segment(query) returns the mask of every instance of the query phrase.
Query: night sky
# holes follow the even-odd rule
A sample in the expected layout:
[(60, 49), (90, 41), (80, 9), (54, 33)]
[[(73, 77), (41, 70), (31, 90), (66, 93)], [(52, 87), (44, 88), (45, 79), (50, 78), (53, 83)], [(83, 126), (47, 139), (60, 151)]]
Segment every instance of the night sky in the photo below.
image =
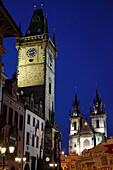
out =
[[(46, 0), (40, 1), (36, 0), (37, 8), (39, 8), (42, 1), (44, 5), (43, 8), (45, 16), (47, 12), (50, 37), (53, 38), (54, 27), (55, 28), (57, 44), (58, 48), (58, 58), (56, 58), (56, 65), (55, 102), (56, 102), (55, 109), (55, 118), (57, 122), (62, 133), (63, 140), (62, 145), (62, 150), (67, 153), (68, 149), (69, 123), (69, 108), (72, 108), (72, 104), (74, 100), (75, 90), (76, 85), (77, 96), (80, 103), (81, 112), (83, 106), (84, 114), (90, 115), (90, 102), (93, 107), (93, 99), (95, 95), (96, 89), (96, 81), (97, 85), (98, 92), (102, 99), (103, 105), (105, 104), (106, 108), (107, 116), (108, 137), (113, 135), (113, 1), (111, 0)], [(25, 35), (31, 19), (33, 13), (34, 7), (34, 0), (3, 0), (4, 5), (18, 26), (19, 24), (19, 16), (21, 19), (21, 26), (23, 35)], [(15, 47), (16, 43), (16, 38), (9, 38), (4, 40), (3, 45), (7, 52), (7, 53), (3, 55), (3, 61), (5, 68), (5, 74), (10, 78), (16, 70), (17, 62), (17, 51)]]

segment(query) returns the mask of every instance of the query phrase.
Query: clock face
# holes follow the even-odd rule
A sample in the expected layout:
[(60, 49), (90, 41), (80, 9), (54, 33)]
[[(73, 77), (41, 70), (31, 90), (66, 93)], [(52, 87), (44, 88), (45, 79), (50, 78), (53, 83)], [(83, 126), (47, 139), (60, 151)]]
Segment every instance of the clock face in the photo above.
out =
[(27, 55), (29, 58), (33, 58), (36, 54), (37, 53), (35, 48), (31, 48), (27, 51)]

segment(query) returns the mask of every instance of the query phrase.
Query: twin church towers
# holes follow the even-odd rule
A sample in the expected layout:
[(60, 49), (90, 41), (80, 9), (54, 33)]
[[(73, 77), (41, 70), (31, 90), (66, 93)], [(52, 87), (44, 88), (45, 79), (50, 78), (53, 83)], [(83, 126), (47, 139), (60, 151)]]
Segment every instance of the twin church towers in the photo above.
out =
[(104, 108), (103, 107), (101, 99), (98, 94), (97, 88), (95, 97), (93, 101), (93, 112), (91, 106), (90, 107), (91, 127), (89, 124), (86, 115), (84, 119), (83, 111), (81, 115), (80, 112), (80, 105), (77, 98), (77, 94), (75, 92), (75, 99), (73, 105), (72, 112), (72, 114), (70, 110), (69, 116), (70, 122), (69, 147), (69, 154), (73, 152), (75, 152), (79, 154), (85, 149), (89, 149), (100, 143), (104, 140), (105, 140), (107, 136), (107, 132), (106, 119), (107, 118), (106, 109)]

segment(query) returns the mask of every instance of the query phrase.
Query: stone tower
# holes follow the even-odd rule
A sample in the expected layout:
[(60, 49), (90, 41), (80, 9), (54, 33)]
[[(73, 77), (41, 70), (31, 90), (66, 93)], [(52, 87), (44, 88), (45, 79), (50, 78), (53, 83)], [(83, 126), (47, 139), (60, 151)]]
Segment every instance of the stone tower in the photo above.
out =
[(55, 79), (55, 59), (57, 56), (57, 47), (56, 45), (55, 32), (53, 38), (53, 42), (50, 38), (49, 35), (47, 18), (44, 17), (43, 10), (41, 9), (35, 9), (34, 12), (25, 36), (17, 38), (16, 45), (16, 47), (18, 51), (18, 60), (17, 71), (18, 87), (23, 90), (26, 97), (32, 93), (34, 94), (34, 104), (37, 109), (41, 109), (41, 113), (47, 120), (51, 121), (53, 112), (54, 112), (54, 101), (55, 95), (54, 97)]
[(94, 112), (92, 112), (91, 108), (90, 110), (90, 114), (92, 122), (92, 129), (96, 132), (103, 134), (103, 136), (107, 137), (107, 132), (106, 119), (107, 117), (105, 107), (103, 111), (103, 107), (102, 103), (101, 98), (99, 98), (98, 92), (96, 88), (96, 94), (95, 98), (93, 102), (93, 106)]
[(75, 101), (73, 103), (72, 113), (71, 114), (71, 110), (69, 114), (70, 124), (70, 132), (69, 137), (70, 135), (69, 144), (69, 152), (70, 154), (72, 149), (74, 151), (73, 147), (74, 148), (75, 148), (74, 144), (77, 143), (75, 138), (73, 137), (75, 136), (79, 133), (82, 127), (83, 123), (83, 115), (80, 114), (80, 105), (77, 99), (77, 94), (75, 91)]
[(70, 122), (70, 126), (69, 143), (69, 154), (72, 154), (70, 153), (75, 152), (79, 154), (85, 149), (89, 149), (100, 143), (107, 137), (107, 133), (106, 120), (107, 117), (105, 109), (103, 110), (102, 102), (98, 95), (98, 91), (96, 89), (96, 96), (93, 103), (94, 112), (92, 112), (92, 109), (90, 105), (90, 113), (92, 124), (92, 126), (91, 127), (86, 116), (83, 123), (83, 120), (84, 116), (80, 114), (80, 105), (77, 99), (77, 95), (75, 92), (75, 100), (73, 104), (72, 113), (70, 112), (69, 116)]

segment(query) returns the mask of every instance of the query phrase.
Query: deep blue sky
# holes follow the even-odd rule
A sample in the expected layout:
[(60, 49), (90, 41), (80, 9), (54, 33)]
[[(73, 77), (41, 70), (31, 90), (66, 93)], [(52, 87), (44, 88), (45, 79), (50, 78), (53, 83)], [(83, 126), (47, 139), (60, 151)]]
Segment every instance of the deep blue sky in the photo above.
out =
[[(81, 109), (82, 111), (82, 105), (85, 114), (89, 115), (90, 107), (90, 101), (93, 106), (93, 96), (95, 95), (96, 87), (95, 85), (97, 81), (97, 85), (98, 91), (101, 96), (103, 102), (106, 106), (107, 115), (108, 115), (107, 121), (108, 133), (108, 137), (113, 135), (113, 1), (111, 0), (41, 0), (36, 0), (37, 6), (39, 9), (42, 1), (44, 5), (43, 9), (45, 14), (48, 13), (48, 20), (50, 36), (52, 38), (55, 26), (58, 51), (58, 57), (56, 60), (56, 85), (55, 89), (56, 95), (55, 99), (56, 101), (56, 121), (58, 124), (63, 136), (62, 148), (66, 153), (68, 149), (69, 121), (69, 107), (71, 107), (74, 99), (75, 91), (75, 86), (76, 84), (78, 98), (80, 102)], [(31, 18), (34, 10), (33, 5), (33, 0), (2, 0), (5, 6), (13, 18), (17, 25), (19, 24), (19, 17), (21, 17), (21, 23), (23, 35), (25, 35)], [(17, 59), (17, 52), (15, 46), (16, 42), (15, 38), (4, 39), (3, 44), (7, 51), (7, 54), (3, 55), (3, 62), (5, 66), (5, 72), (8, 77), (11, 78), (11, 75), (16, 71)]]

